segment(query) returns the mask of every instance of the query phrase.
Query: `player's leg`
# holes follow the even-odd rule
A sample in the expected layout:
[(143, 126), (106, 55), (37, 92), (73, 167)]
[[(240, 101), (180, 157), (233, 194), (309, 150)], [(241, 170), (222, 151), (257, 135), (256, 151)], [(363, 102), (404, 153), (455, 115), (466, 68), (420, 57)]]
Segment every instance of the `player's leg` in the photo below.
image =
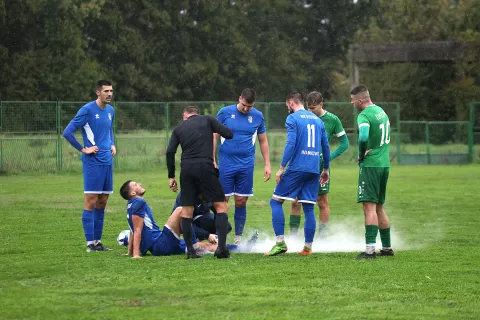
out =
[(386, 213), (383, 205), (385, 201), (386, 195), (386, 189), (389, 173), (389, 168), (384, 168), (384, 170), (380, 186), (380, 191), (379, 202), (376, 206), (376, 211), (378, 219), (378, 223), (380, 236), (382, 244), (382, 248), (380, 251), (380, 256), (393, 256), (394, 252), (391, 246), (390, 227), (390, 221)]
[(319, 186), (319, 174), (311, 173), (303, 173), (301, 177), (302, 185), (298, 195), (298, 202), (302, 204), (303, 209), (305, 217), (304, 228), (304, 234), (305, 240), (304, 249), (298, 254), (307, 255), (311, 255), (313, 241), (316, 229), (316, 224), (314, 208), (317, 198)]
[(328, 230), (328, 225), (330, 217), (330, 211), (328, 199), (328, 195), (330, 187), (330, 179), (326, 184), (320, 185), (318, 193), (317, 202), (319, 209), (319, 218), (318, 233), (320, 238), (326, 237)]
[(237, 170), (235, 177), (235, 211), (234, 215), (235, 229), (235, 245), (240, 243), (246, 221), (247, 211), (246, 205), (248, 200), (248, 197), (253, 196), (253, 184), (254, 168), (253, 166), (249, 168), (244, 168)]
[(98, 197), (98, 195), (102, 193), (103, 187), (103, 182), (100, 184), (96, 178), (98, 174), (98, 170), (100, 166), (92, 165), (87, 164), (89, 163), (83, 163), (84, 196), (84, 203), (82, 215), (82, 222), (84, 233), (87, 243), (87, 252), (97, 251), (94, 240), (94, 213), (93, 213)]
[(296, 236), (297, 235), (301, 220), (301, 206), (300, 202), (299, 204), (297, 199), (293, 200), (295, 201), (291, 201), (290, 216), (289, 222), (290, 228), (290, 234), (294, 236)]
[(357, 258), (376, 258), (375, 247), (376, 239), (378, 232), (378, 219), (376, 210), (376, 206), (379, 201), (380, 180), (381, 176), (379, 173), (381, 168), (361, 167), (358, 184), (358, 193), (357, 202), (362, 202), (365, 220), (365, 235), (366, 251), (358, 255)]
[(228, 204), (225, 200), (225, 194), (221, 184), (213, 166), (209, 164), (202, 165), (201, 188), (203, 192), (204, 200), (207, 202), (212, 202), (217, 213), (215, 219), (215, 224), (218, 235), (218, 246), (215, 255), (218, 258), (229, 258), (230, 255), (226, 245), (226, 241), (228, 230)]
[(200, 256), (197, 255), (193, 246), (193, 232), (192, 221), (194, 206), (200, 189), (197, 186), (197, 180), (198, 176), (196, 173), (198, 169), (191, 166), (183, 166), (180, 175), (181, 194), (180, 199), (181, 209), (180, 213), (181, 217), (180, 222), (181, 231), (183, 235), (187, 249), (188, 258), (197, 258)]
[(301, 176), (301, 172), (287, 170), (283, 175), (279, 183), (276, 187), (273, 195), (270, 201), (270, 205), (272, 213), (272, 223), (276, 238), (276, 243), (270, 251), (264, 254), (264, 256), (273, 256), (287, 252), (287, 246), (285, 242), (284, 232), (285, 226), (285, 217), (283, 209), (283, 202), (286, 200), (294, 201), (298, 193), (302, 186)]
[(97, 175), (97, 179), (99, 183), (103, 181), (102, 190), (102, 194), (98, 195), (94, 210), (93, 209), (94, 221), (94, 240), (98, 251), (108, 251), (112, 250), (105, 246), (101, 242), (104, 225), (104, 216), (105, 208), (107, 204), (109, 196), (113, 191), (113, 165), (107, 166), (100, 166)]

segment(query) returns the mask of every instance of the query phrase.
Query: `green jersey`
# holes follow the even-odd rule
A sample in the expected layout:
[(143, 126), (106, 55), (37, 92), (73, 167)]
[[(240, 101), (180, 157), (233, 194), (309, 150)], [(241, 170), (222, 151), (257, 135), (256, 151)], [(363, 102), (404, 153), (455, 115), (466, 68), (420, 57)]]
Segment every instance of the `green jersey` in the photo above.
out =
[(335, 135), (338, 137), (345, 135), (345, 131), (343, 127), (341, 122), (337, 116), (327, 111), (320, 118), (324, 123), (324, 124), (326, 131), (328, 140), (330, 141), (333, 135)]
[(390, 150), (390, 124), (388, 116), (381, 107), (374, 105), (370, 105), (363, 110), (358, 116), (357, 121), (359, 129), (364, 126), (369, 126), (369, 133), (367, 145), (367, 150), (370, 150), (362, 163), (364, 167), (390, 167), (390, 158), (389, 154)]

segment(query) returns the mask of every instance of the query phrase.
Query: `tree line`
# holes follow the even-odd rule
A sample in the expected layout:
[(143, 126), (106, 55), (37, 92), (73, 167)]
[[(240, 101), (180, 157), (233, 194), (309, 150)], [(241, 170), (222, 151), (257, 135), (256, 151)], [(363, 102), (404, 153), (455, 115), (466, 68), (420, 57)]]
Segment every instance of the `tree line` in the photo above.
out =
[[(480, 41), (480, 2), (475, 0), (275, 0), (163, 0), (122, 1), (118, 0), (0, 0), (0, 100), (88, 100), (94, 97), (93, 85), (98, 79), (107, 78), (114, 82), (116, 99), (125, 101), (236, 100), (242, 88), (251, 87), (257, 91), (259, 100), (282, 101), (288, 92), (318, 90), (329, 100), (349, 100), (348, 46), (353, 43), (455, 40)], [(402, 118), (449, 120), (459, 116), (468, 102), (480, 99), (480, 57), (474, 53), (455, 64), (368, 64), (362, 71), (362, 81), (371, 89), (374, 101), (398, 101), (402, 103)]]

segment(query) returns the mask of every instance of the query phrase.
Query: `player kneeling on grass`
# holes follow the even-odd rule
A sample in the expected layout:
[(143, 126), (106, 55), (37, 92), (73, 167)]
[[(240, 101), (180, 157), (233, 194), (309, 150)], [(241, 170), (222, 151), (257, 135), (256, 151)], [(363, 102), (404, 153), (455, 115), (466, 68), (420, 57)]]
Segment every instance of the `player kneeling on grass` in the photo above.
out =
[[(127, 208), (127, 218), (130, 229), (134, 233), (129, 237), (128, 254), (134, 258), (138, 258), (150, 251), (154, 256), (163, 256), (179, 254), (185, 254), (186, 250), (186, 245), (185, 241), (180, 239), (181, 229), (181, 207), (177, 208), (168, 219), (162, 231), (153, 219), (153, 214), (149, 206), (143, 197), (146, 191), (141, 184), (129, 180), (124, 183), (120, 189), (120, 193), (123, 198), (128, 201)], [(194, 236), (192, 243), (197, 252), (202, 253), (213, 253), (217, 248), (217, 244), (196, 241)], [(240, 246), (232, 245), (227, 245), (229, 250), (234, 251), (238, 251)]]

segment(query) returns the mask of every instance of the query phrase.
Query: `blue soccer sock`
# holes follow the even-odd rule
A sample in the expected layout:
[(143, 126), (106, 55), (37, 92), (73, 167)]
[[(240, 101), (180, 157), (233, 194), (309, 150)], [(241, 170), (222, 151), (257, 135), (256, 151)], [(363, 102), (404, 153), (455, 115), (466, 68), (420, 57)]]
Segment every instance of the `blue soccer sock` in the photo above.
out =
[(235, 235), (240, 236), (244, 233), (243, 232), (246, 220), (246, 207), (239, 207), (235, 206), (234, 220), (235, 226)]
[(308, 243), (312, 243), (313, 241), (316, 229), (316, 220), (314, 210), (314, 204), (306, 203), (302, 203), (302, 205), (305, 217), (304, 228), (305, 242)]
[(285, 218), (282, 203), (276, 200), (272, 199), (271, 198), (270, 203), (270, 204), (272, 212), (272, 223), (274, 231), (276, 236), (279, 236), (284, 235), (285, 222)]
[(82, 221), (84, 232), (85, 237), (87, 242), (93, 242), (94, 240), (94, 216), (92, 211), (86, 210), (84, 208), (82, 215)]
[(103, 229), (104, 223), (104, 213), (105, 209), (94, 208), (93, 212), (94, 220), (94, 240), (99, 242), (102, 238)]

